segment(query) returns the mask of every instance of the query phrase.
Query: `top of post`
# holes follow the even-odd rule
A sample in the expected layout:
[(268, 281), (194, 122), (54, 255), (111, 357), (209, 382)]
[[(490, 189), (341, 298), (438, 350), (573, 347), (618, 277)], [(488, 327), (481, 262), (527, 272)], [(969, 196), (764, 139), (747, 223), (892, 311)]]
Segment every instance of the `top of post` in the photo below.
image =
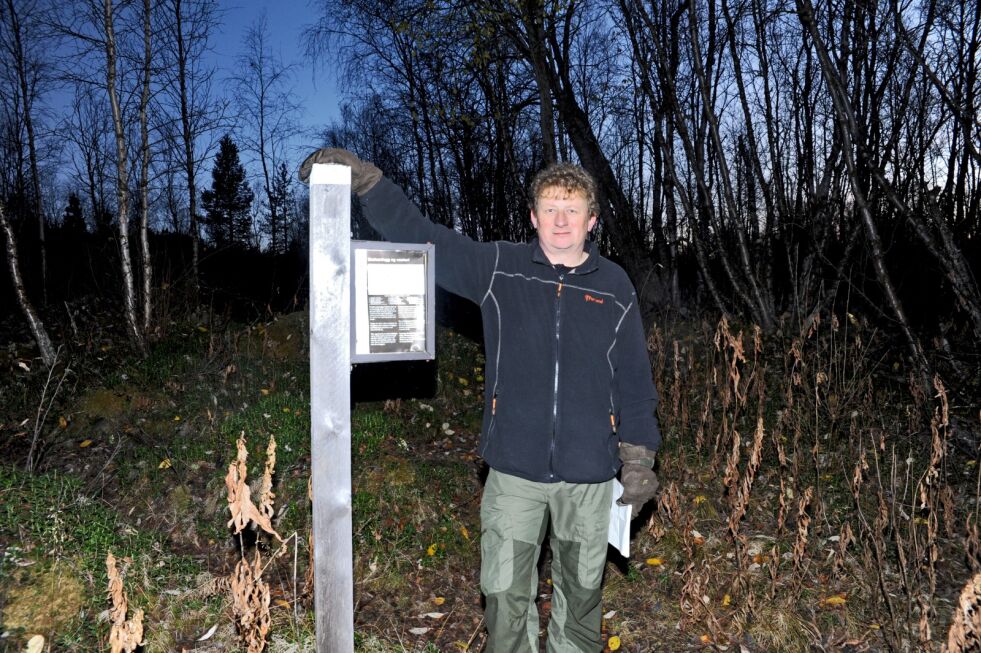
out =
[(351, 185), (351, 169), (349, 166), (336, 164), (313, 164), (309, 181), (311, 185)]

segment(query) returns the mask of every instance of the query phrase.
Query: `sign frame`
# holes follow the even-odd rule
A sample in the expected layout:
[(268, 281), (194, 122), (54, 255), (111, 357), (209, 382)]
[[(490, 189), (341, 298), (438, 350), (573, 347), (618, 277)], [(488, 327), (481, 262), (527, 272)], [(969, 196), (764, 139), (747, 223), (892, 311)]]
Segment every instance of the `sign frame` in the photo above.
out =
[[(350, 247), (351, 276), (350, 281), (350, 359), (352, 364), (396, 361), (431, 360), (435, 359), (435, 245), (431, 243), (399, 243), (384, 241), (359, 241), (351, 240)], [(420, 254), (424, 257), (425, 277), (423, 320), (425, 320), (425, 344), (422, 351), (376, 352), (358, 352), (357, 334), (360, 328), (364, 327), (364, 321), (367, 310), (367, 288), (358, 288), (358, 280), (366, 275), (367, 271), (361, 269), (357, 250), (365, 250), (369, 252), (380, 252)], [(358, 310), (359, 300), (365, 303), (365, 312)]]

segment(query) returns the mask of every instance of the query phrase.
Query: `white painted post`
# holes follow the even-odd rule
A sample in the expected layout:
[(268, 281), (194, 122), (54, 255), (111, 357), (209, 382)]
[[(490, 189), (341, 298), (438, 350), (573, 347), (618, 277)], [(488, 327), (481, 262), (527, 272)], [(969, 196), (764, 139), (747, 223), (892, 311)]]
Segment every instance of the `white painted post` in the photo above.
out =
[(354, 647), (350, 387), (350, 233), (351, 172), (348, 166), (314, 164), (310, 178), (310, 222), (309, 226), (310, 268), (309, 318), (310, 324), (311, 448), (316, 638), (318, 653), (352, 653)]

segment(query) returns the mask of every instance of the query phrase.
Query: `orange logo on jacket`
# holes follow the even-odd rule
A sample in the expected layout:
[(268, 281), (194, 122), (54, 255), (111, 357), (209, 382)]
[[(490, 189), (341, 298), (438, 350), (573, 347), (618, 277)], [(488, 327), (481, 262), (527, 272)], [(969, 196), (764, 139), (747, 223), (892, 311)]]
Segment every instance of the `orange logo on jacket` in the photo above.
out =
[(586, 302), (593, 302), (599, 304), (603, 304), (605, 300), (602, 298), (598, 298), (591, 295), (587, 293), (583, 296)]

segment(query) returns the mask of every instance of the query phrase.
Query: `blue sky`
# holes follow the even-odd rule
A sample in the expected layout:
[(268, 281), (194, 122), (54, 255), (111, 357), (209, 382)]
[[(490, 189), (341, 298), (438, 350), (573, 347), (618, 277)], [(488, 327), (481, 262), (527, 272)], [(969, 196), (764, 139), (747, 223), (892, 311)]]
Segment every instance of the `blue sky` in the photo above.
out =
[[(230, 75), (238, 57), (244, 50), (243, 39), (248, 28), (265, 13), (272, 52), (285, 63), (298, 63), (293, 78), (293, 90), (301, 108), (301, 115), (296, 116), (297, 122), (308, 131), (318, 129), (339, 116), (339, 95), (332, 72), (335, 68), (320, 61), (315, 74), (312, 64), (304, 57), (302, 35), (304, 28), (316, 21), (318, 14), (304, 0), (247, 0), (236, 3), (221, 3), (224, 14), (220, 25), (211, 38), (220, 79)], [(302, 156), (306, 149), (315, 143), (308, 136), (296, 140), (296, 145), (301, 151), (296, 154)]]

